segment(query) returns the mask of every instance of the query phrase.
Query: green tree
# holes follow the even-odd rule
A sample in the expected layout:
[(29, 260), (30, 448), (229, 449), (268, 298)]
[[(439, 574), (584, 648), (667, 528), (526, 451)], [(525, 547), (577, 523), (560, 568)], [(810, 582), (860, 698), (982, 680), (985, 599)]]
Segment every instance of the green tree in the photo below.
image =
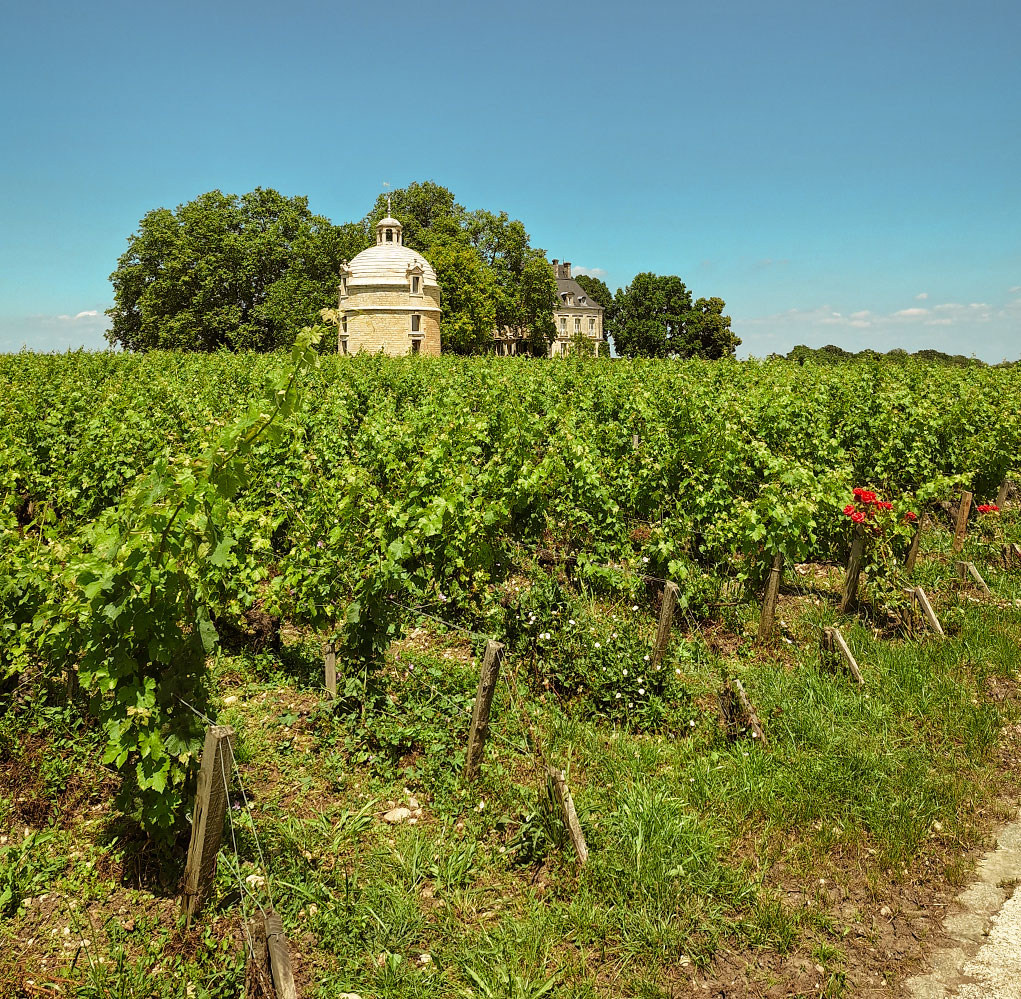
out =
[(676, 276), (658, 276), (649, 272), (644, 272), (637, 275), (625, 289), (619, 290), (614, 300), (613, 314), (608, 326), (619, 354), (630, 357), (661, 357), (691, 356), (687, 351), (685, 321), (692, 307), (691, 295), (682, 281)]
[(518, 290), (516, 324), (522, 331), (530, 353), (534, 356), (546, 356), (556, 336), (556, 330), (553, 315), (559, 301), (557, 282), (552, 268), (546, 258), (535, 253), (524, 265)]
[(472, 247), (450, 242), (434, 248), (428, 255), (441, 285), (443, 310), (441, 322), (441, 334), (442, 350), (460, 354), (480, 354), (488, 351), (492, 343), (496, 312), (494, 283), (490, 272)]
[(368, 245), (359, 225), (336, 227), (328, 219), (310, 213), (306, 197), (288, 198), (271, 189), (259, 189), (240, 196), (211, 191), (173, 210), (159, 208), (144, 215), (110, 279), (115, 290), (108, 341), (130, 350), (174, 349), (204, 351), (223, 349), (269, 350), (292, 343), (297, 329), (317, 322), (320, 310), (334, 300), (339, 263)]
[(717, 297), (701, 298), (697, 300), (685, 320), (686, 331), (685, 340), (687, 352), (685, 356), (696, 356), (708, 359), (718, 359), (734, 355), (741, 342), (731, 331), (731, 317), (723, 314), (725, 304), (723, 299)]
[(678, 276), (659, 276), (645, 271), (635, 276), (630, 285), (617, 292), (609, 317), (604, 317), (604, 324), (614, 341), (618, 354), (630, 357), (684, 358), (697, 357), (716, 359), (733, 355), (741, 341), (730, 331), (731, 318), (723, 314), (725, 303), (721, 298), (700, 298), (693, 305), (691, 294)]

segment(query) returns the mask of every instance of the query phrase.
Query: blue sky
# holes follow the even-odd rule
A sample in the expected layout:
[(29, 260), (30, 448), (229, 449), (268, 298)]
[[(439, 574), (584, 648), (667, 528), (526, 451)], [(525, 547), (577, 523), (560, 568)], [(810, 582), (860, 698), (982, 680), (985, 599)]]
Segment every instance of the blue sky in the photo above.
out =
[(309, 197), (311, 209), (338, 222), (362, 218), (383, 185), (430, 179), (447, 186), (468, 209), (504, 210), (523, 220), (535, 244), (618, 287), (642, 270), (680, 275), (696, 295), (723, 297), (745, 353), (784, 352), (796, 343), (877, 349), (934, 347), (994, 361), (1021, 357), (1021, 9), (1016, 3), (647, 3), (469, 3), (187, 2), (159, 5), (98, 1), (90, 5), (38, 1), (9, 10), (0, 42), (0, 124), (0, 350), (102, 346), (111, 271), (143, 213), (158, 206), (173, 207), (213, 188), (240, 194), (259, 185)]

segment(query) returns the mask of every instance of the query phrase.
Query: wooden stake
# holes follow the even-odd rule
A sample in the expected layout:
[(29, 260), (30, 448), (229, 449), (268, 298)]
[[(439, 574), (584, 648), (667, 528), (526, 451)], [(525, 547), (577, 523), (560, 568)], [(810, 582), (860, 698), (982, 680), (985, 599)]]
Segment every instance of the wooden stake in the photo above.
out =
[(257, 912), (247, 922), (247, 937), (246, 941), (249, 945), (247, 954), (244, 999), (275, 999), (268, 950), (264, 917)]
[(552, 767), (546, 764), (546, 773), (551, 780), (557, 802), (580, 864), (584, 865), (588, 858), (588, 850), (569, 788), (566, 781), (566, 774), (562, 771)]
[(479, 774), (488, 728), (490, 711), (505, 647), (502, 643), (488, 640), (480, 676), (478, 690), (473, 709), (464, 779), (468, 782), (474, 782)]
[(757, 738), (765, 748), (767, 744), (765, 733), (758, 716), (749, 699), (739, 679), (734, 678), (732, 683), (741, 704), (748, 717), (753, 733), (753, 738)]
[(1004, 544), (1002, 551), (1005, 569), (1010, 569), (1015, 560), (1018, 564), (1021, 564), (1021, 545), (1014, 543)]
[(963, 546), (967, 529), (967, 521), (970, 511), (973, 496), (972, 492), (964, 491), (958, 509), (953, 546), (954, 550), (960, 552)]
[(207, 729), (197, 785), (190, 844), (185, 871), (181, 911), (188, 921), (199, 911), (215, 874), (216, 860), (220, 845), (227, 803), (228, 787), (233, 767), (233, 739), (236, 732), (229, 726), (209, 725)]
[(664, 587), (662, 602), (654, 648), (651, 662), (653, 670), (659, 665), (665, 653), (669, 641), (675, 605), (679, 590), (676, 584), (671, 581), (667, 581)]
[(297, 999), (297, 991), (294, 982), (287, 939), (283, 930), (282, 920), (274, 910), (270, 908), (265, 915), (265, 930), (272, 976), (278, 999)]
[(334, 701), (337, 696), (337, 684), (336, 663), (337, 655), (335, 642), (332, 641), (327, 644), (324, 656), (325, 686), (328, 694)]
[(973, 562), (957, 561), (956, 566), (959, 578), (966, 581), (969, 575), (980, 588), (984, 594), (989, 595), (991, 591), (974, 564)]
[(839, 630), (834, 627), (827, 627), (823, 629), (822, 644), (824, 651), (831, 653), (837, 653), (842, 657), (847, 668), (859, 686), (864, 685), (863, 678), (856, 660)]
[(845, 588), (838, 609), (840, 614), (846, 613), (856, 599), (859, 582), (863, 561), (865, 538), (863, 525), (857, 524), (855, 528), (845, 582)]
[(1002, 511), (1006, 504), (1009, 487), (1009, 479), (1005, 478), (999, 487), (996, 500), (996, 504)]
[(918, 521), (913, 535), (908, 553), (905, 562), (905, 572), (908, 576), (913, 572), (917, 558), (924, 515)]
[(765, 747), (767, 742), (762, 725), (740, 681), (732, 678), (720, 691), (718, 698), (726, 729), (730, 738), (735, 739), (739, 737), (743, 729), (751, 729), (753, 737)]
[(633, 434), (633, 450), (638, 450), (640, 443), (640, 436), (637, 434)]
[(940, 636), (945, 637), (945, 633), (942, 628), (927, 596), (921, 587), (915, 587), (905, 591), (912, 597), (912, 606), (916, 603), (921, 609), (924, 617), (933, 631)]
[(782, 574), (783, 560), (783, 555), (778, 553), (774, 556), (768, 578), (760, 616), (758, 639), (760, 643), (767, 642), (772, 636), (776, 606)]

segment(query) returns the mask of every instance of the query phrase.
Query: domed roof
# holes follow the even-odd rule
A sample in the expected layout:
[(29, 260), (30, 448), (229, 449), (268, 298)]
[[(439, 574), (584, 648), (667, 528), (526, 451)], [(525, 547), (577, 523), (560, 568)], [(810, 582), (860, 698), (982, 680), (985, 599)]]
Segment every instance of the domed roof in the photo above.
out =
[(434, 270), (429, 263), (422, 255), (398, 242), (377, 244), (359, 253), (349, 263), (349, 284), (377, 285), (384, 284), (407, 285), (409, 278), (409, 267), (420, 266), (424, 285), (438, 286), (438, 281)]

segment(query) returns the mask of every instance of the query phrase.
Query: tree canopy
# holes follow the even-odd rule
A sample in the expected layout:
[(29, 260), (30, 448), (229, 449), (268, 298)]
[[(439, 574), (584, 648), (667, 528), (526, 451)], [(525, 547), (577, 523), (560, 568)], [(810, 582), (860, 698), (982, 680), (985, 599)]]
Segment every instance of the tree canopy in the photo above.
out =
[(619, 354), (626, 357), (685, 358), (697, 357), (715, 359), (733, 355), (741, 341), (730, 330), (731, 317), (722, 314), (726, 303), (720, 298), (701, 298), (693, 303), (691, 294), (681, 279), (675, 275), (663, 276), (644, 271), (635, 276), (630, 285), (618, 290), (608, 317), (603, 320)]
[(175, 349), (210, 351), (220, 349), (270, 350), (293, 342), (295, 331), (318, 320), (320, 310), (334, 298), (340, 261), (356, 254), (368, 243), (359, 225), (336, 226), (323, 217), (312, 214), (304, 197), (285, 197), (274, 190), (259, 188), (240, 197), (214, 190), (174, 209), (152, 210), (142, 218), (111, 278), (115, 304), (108, 312), (113, 324), (107, 335), (110, 342), (132, 350)]

